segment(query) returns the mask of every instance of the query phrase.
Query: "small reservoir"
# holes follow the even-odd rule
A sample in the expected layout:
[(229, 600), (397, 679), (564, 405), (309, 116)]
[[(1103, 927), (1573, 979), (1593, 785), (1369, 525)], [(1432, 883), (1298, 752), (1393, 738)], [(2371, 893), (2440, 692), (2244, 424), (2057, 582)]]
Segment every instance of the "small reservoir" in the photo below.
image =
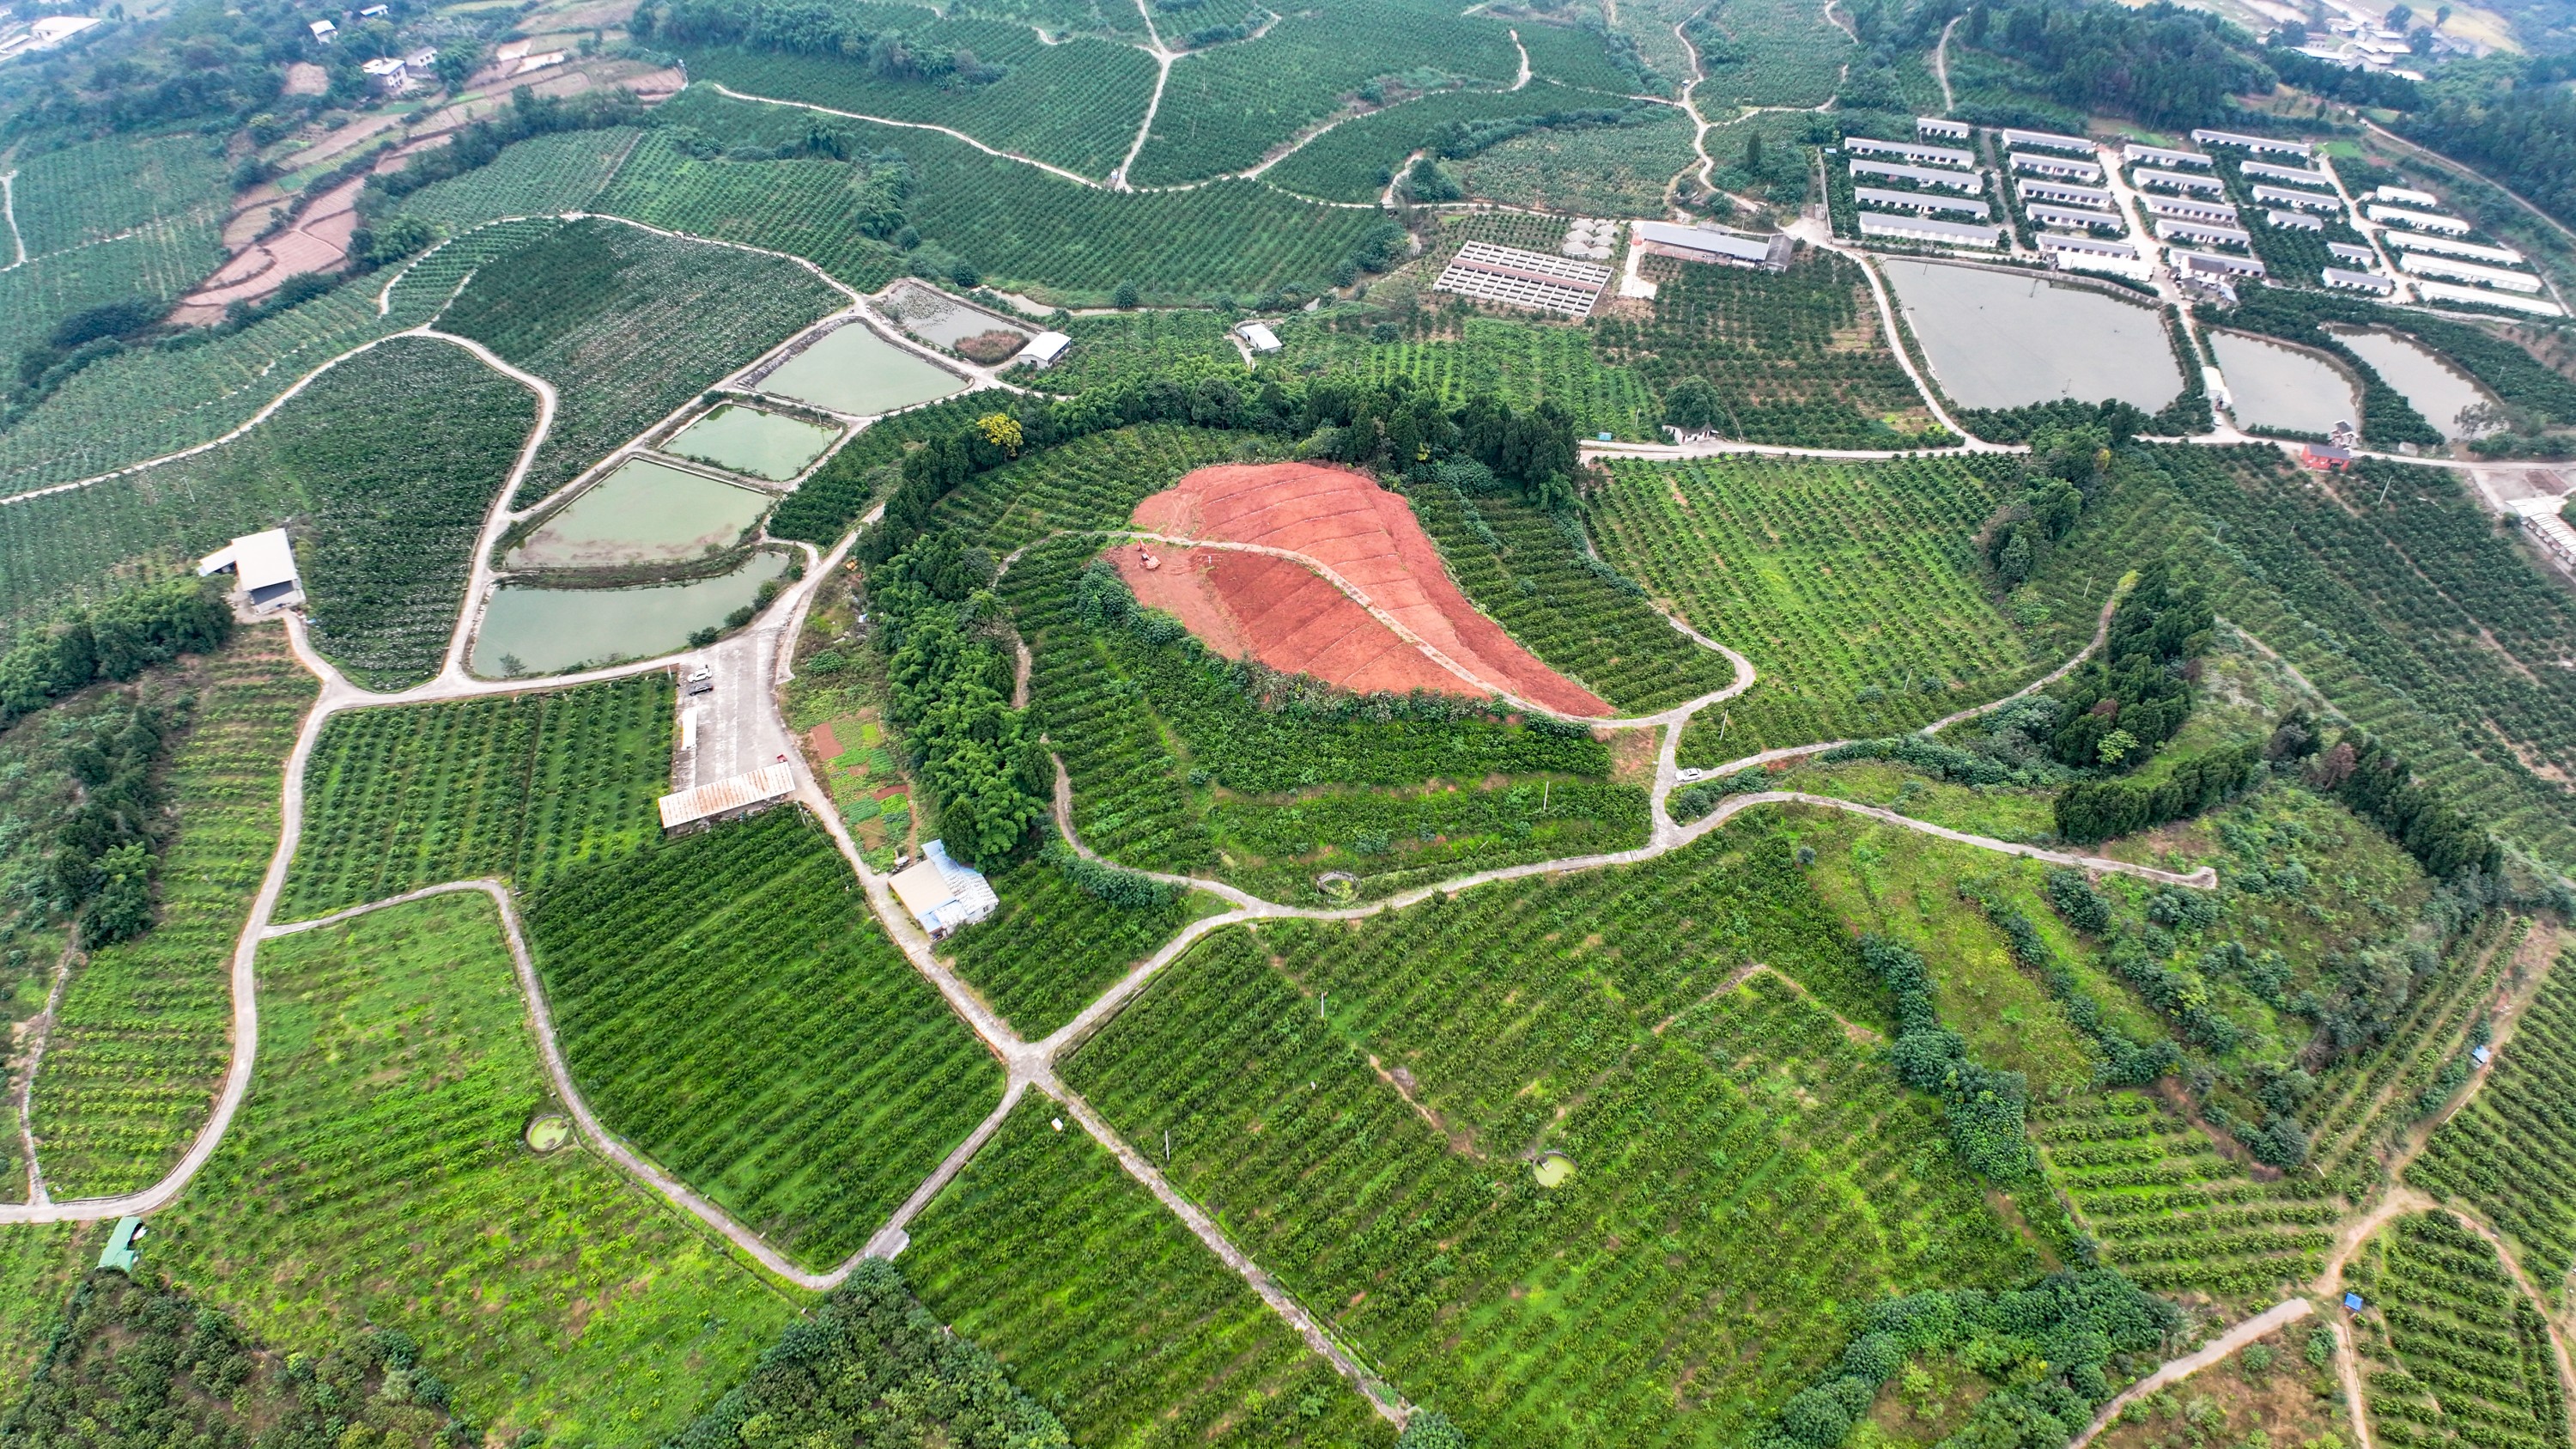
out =
[(764, 392), (851, 415), (876, 415), (945, 397), (966, 388), (966, 380), (881, 337), (862, 324), (852, 323), (832, 332), (775, 370), (759, 386)]
[(506, 568), (573, 568), (680, 562), (732, 547), (775, 501), (768, 495), (646, 459), (632, 459), (549, 518), (503, 561)]
[(573, 589), (502, 586), (487, 603), (469, 664), (473, 673), (492, 679), (517, 674), (545, 674), (674, 652), (686, 646), (690, 633), (721, 624), (730, 613), (753, 602), (761, 583), (784, 575), (790, 560), (782, 553), (760, 552), (728, 574), (682, 584), (613, 589)]
[(2456, 421), (2461, 410), (2489, 401), (2488, 396), (2469, 375), (2410, 337), (2375, 330), (2339, 331), (2335, 334), (2448, 439), (2474, 436)]
[(2338, 422), (2359, 424), (2360, 402), (2356, 389), (2342, 372), (2310, 353), (2244, 335), (2214, 330), (2206, 334), (2215, 360), (2225, 376), (2233, 413), (2240, 425), (2325, 436)]
[(1031, 329), (912, 281), (898, 284), (880, 305), (912, 335), (982, 363), (998, 363), (1017, 353), (1033, 334)]
[(2043, 275), (2010, 273), (1910, 259), (1890, 258), (1881, 261), (1907, 325), (1919, 343), (1937, 386), (1962, 408), (2009, 408), (2066, 399), (2088, 402), (2117, 399), (2154, 413), (2180, 394), (2184, 384), (2159, 310), (2085, 287), (2060, 284)]
[(725, 404), (687, 426), (667, 444), (664, 451), (755, 477), (779, 482), (797, 477), (831, 444), (838, 431), (798, 419), (735, 404)]

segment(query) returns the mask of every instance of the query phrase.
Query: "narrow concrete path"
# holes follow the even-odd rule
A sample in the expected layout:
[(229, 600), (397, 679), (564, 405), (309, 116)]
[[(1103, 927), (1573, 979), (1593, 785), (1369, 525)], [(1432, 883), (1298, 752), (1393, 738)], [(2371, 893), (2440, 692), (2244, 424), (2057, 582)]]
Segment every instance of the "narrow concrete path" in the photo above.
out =
[(2237, 1323), (2194, 1353), (2165, 1363), (2106, 1403), (2086, 1427), (2070, 1441), (2066, 1449), (2082, 1449), (2113, 1423), (2128, 1404), (2219, 1363), (2250, 1344), (2310, 1315), (2314, 1307), (2307, 1297), (2291, 1297), (2257, 1315)]

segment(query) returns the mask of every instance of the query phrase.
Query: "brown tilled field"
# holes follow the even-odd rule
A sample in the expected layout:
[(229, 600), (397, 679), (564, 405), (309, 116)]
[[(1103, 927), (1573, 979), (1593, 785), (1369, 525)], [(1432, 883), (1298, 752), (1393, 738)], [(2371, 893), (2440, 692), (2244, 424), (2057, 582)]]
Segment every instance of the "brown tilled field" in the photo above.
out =
[[(1607, 715), (1611, 706), (1534, 658), (1460, 594), (1404, 500), (1357, 473), (1308, 463), (1204, 467), (1137, 505), (1133, 527), (1174, 537), (1256, 545), (1292, 551), (1324, 565), (1422, 640), (1489, 686), (1570, 716)], [(1114, 548), (1116, 564), (1144, 603), (1176, 614), (1212, 649), (1231, 658), (1249, 654), (1271, 667), (1360, 691), (1423, 689), (1471, 696), (1483, 692), (1409, 643), (1313, 569), (1275, 556), (1169, 545)], [(1162, 567), (1143, 567), (1149, 550)]]

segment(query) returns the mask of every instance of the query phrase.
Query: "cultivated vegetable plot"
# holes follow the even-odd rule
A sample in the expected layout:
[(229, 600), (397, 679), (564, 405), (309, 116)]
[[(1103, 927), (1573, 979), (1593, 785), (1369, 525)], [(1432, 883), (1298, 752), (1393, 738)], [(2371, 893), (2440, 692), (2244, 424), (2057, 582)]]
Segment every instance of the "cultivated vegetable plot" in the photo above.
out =
[(902, 273), (904, 262), (899, 250), (866, 234), (859, 224), (872, 200), (867, 167), (823, 159), (751, 161), (692, 157), (665, 131), (646, 136), (592, 209), (688, 234), (741, 242), (805, 257), (853, 288), (873, 293)]
[(1880, 329), (1877, 307), (1856, 265), (1834, 254), (1807, 250), (1785, 271), (1777, 274), (1718, 265), (1661, 262), (1653, 318), (1643, 323), (1603, 319), (1596, 330), (1603, 359), (1630, 366), (1660, 395), (1688, 376), (1703, 378), (1714, 388), (1724, 416), (1717, 432), (1730, 439), (1811, 447), (1895, 449), (1940, 445), (1950, 441), (1931, 418)]
[(1140, 48), (1086, 37), (1055, 45), (1041, 44), (1030, 27), (986, 20), (906, 18), (896, 22), (907, 45), (928, 50), (967, 49), (983, 64), (1007, 66), (1009, 73), (990, 83), (947, 86), (919, 80), (880, 80), (863, 57), (799, 54), (731, 47), (682, 47), (691, 77), (753, 95), (800, 101), (887, 119), (946, 125), (999, 150), (1029, 156), (1090, 177), (1105, 178), (1127, 153), (1153, 91), (1156, 66)]
[(1123, 905), (1096, 898), (1049, 858), (1032, 858), (1013, 863), (995, 874), (992, 883), (1003, 904), (990, 920), (965, 929), (948, 943), (957, 971), (1006, 1018), (1023, 1038), (1038, 1039), (1061, 1027), (1125, 971), (1167, 941), (1188, 920), (1191, 911), (1175, 891), (1159, 905)]
[(33, 1117), (47, 1187), (60, 1199), (114, 1194), (146, 1187), (172, 1165), (202, 1123), (226, 1066), (232, 953), (278, 837), (279, 776), (315, 686), (289, 653), (282, 626), (244, 630), (229, 649), (210, 660), (188, 735), (172, 756), (167, 794), (179, 804), (177, 831), (161, 862), (158, 925), (140, 938), (100, 949), (74, 974), (34, 1087)]
[(2513, 1035), (2477, 1095), (2440, 1127), (2406, 1173), (2409, 1183), (2471, 1205), (2506, 1233), (2533, 1280), (2563, 1303), (2567, 1273), (2576, 1266), (2576, 1122), (2570, 1119), (2569, 1104), (2576, 1101), (2576, 971), (2562, 954), (2542, 988), (2515, 1025)]
[(1724, 687), (1735, 675), (1727, 659), (1684, 636), (1648, 604), (1639, 589), (1590, 556), (1576, 525), (1504, 496), (1471, 497), (1450, 484), (1435, 482), (1407, 494), (1416, 516), (1440, 546), (1449, 569), (1471, 599), (1541, 658), (1628, 713), (1649, 713)]
[(1138, 186), (1176, 183), (1246, 169), (1336, 111), (1343, 97), (1371, 79), (1419, 70), (1510, 85), (1520, 62), (1503, 25), (1487, 17), (1463, 16), (1444, 0), (1333, 0), (1281, 15), (1259, 39), (1219, 46), (1184, 58), (1173, 66), (1149, 138), (1129, 176)]
[(585, 208), (616, 171), (643, 133), (629, 127), (549, 133), (509, 145), (491, 163), (426, 187), (399, 201), (399, 213), (417, 217), (453, 236), (500, 218), (546, 216)]
[(508, 360), (551, 381), (562, 394), (554, 425), (518, 495), (521, 502), (544, 496), (699, 392), (843, 303), (840, 296), (795, 263), (732, 248), (665, 237), (614, 222), (594, 220), (573, 223), (516, 254), (508, 267), (481, 270), (438, 318), (438, 327), (480, 340)]
[(369, 1326), (406, 1331), (423, 1349), (423, 1366), (453, 1386), (459, 1409), (501, 1424), (548, 1423), (554, 1433), (590, 1440), (674, 1433), (698, 1405), (673, 1383), (735, 1382), (795, 1311), (778, 1289), (676, 1210), (579, 1147), (538, 1156), (521, 1139), (533, 1116), (563, 1110), (551, 1100), (496, 909), (485, 896), (439, 897), (260, 946), (261, 1034), (255, 1088), (214, 1159), (154, 1227), (155, 1262), (272, 1342), (322, 1343)]
[(409, 339), (386, 344), (327, 372), (257, 429), (217, 449), (166, 466), (0, 509), (0, 618), (48, 614), (67, 597), (98, 589), (125, 568), (187, 562), (233, 536), (295, 520), (306, 542), (302, 567), (319, 647), (365, 685), (395, 688), (435, 672), (462, 598), (474, 533), (534, 420), (535, 399), (449, 343)]
[(2371, 1303), (2373, 1311), (2354, 1320), (2357, 1345), (2366, 1357), (2366, 1398), (2376, 1438), (2400, 1449), (2465, 1441), (2536, 1449), (2568, 1440), (2565, 1404), (2542, 1313), (2510, 1278), (2492, 1246), (2446, 1212), (2402, 1216), (2380, 1232), (2344, 1269), (2345, 1283)]
[(2043, 1113), (2033, 1124), (2051, 1176), (2067, 1196), (2082, 1227), (2100, 1242), (2102, 1258), (2148, 1289), (2162, 1293), (2202, 1292), (2237, 1303), (2268, 1302), (2282, 1284), (2308, 1282), (2314, 1277), (2341, 1213), (2332, 1206), (2279, 1198), (2215, 1152), (2207, 1138), (2136, 1091), (2119, 1091)]
[(782, 809), (563, 878), (535, 896), (528, 912), (529, 932), (574, 1077), (605, 1123), (801, 1263), (825, 1267), (858, 1251), (889, 1214), (1000, 1100), (1001, 1077), (983, 1048), (882, 932), (830, 838), (799, 809)]
[(1386, 1446), (1394, 1435), (1335, 1372), (1078, 1127), (1050, 1128), (1062, 1110), (1032, 1093), (957, 1179), (912, 1226), (913, 1241), (900, 1261), (917, 1294), (938, 1318), (1000, 1358), (1018, 1385), (1056, 1412), (1077, 1443), (1184, 1449), (1209, 1444)]
[[(1157, 1145), (1171, 1131), (1171, 1176), (1265, 1266), (1418, 1400), (1437, 1404), (1481, 1442), (1608, 1445), (1736, 1442), (1842, 1349), (1850, 1328), (1828, 1305), (1924, 1287), (2014, 1281), (2035, 1262), (2031, 1247), (1995, 1218), (1947, 1143), (1936, 1104), (1905, 1092), (1808, 992), (1769, 978), (1716, 993), (1747, 962), (1867, 995), (1849, 939), (1801, 886), (1785, 837), (1741, 827), (1644, 867), (1488, 888), (1358, 924), (1282, 923), (1211, 936), (1071, 1061), (1068, 1077), (1133, 1143)], [(1572, 1159), (1572, 1177), (1541, 1189), (1531, 1166), (1551, 1151)]]
[(279, 903), (280, 920), (311, 918), (434, 883), (486, 876), (508, 877), (524, 891), (537, 891), (568, 871), (631, 853), (659, 836), (654, 800), (668, 789), (674, 688), (668, 674), (654, 673), (567, 690), (336, 714), (328, 723), (306, 771), (306, 827)]
[(402, 318), (378, 319), (372, 292), (362, 287), (344, 287), (230, 334), (180, 347), (139, 350), (97, 361), (64, 383), (58, 392), (0, 435), (0, 497), (91, 476), (211, 439), (240, 424), (280, 393), (300, 374), (370, 337), (408, 325)]
[(1708, 635), (1747, 655), (1763, 677), (1714, 719), (1695, 717), (1682, 745), (1684, 763), (1704, 764), (1794, 743), (1897, 733), (2005, 693), (2042, 671), (2041, 661), (1994, 600), (1970, 541), (2010, 488), (2008, 469), (1971, 459), (1920, 459), (1869, 465), (1726, 457), (1673, 466), (1615, 462), (1610, 486), (1595, 495), (1591, 509), (1604, 557)]

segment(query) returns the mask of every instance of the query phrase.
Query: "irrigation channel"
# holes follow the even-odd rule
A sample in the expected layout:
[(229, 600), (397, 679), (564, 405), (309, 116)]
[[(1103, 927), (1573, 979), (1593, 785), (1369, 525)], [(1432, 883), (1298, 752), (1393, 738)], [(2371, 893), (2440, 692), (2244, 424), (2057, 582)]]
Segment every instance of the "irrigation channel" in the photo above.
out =
[[(824, 824), (889, 936), (1006, 1069), (1003, 1102), (927, 1176), (854, 1257), (820, 1274), (797, 1266), (766, 1241), (622, 1141), (601, 1122), (573, 1083), (508, 887), (484, 877), (434, 885), (307, 922), (271, 924), (302, 831), (305, 773), (328, 719), (345, 711), (546, 691), (703, 664), (754, 689), (760, 726), (788, 739), (776, 691), (793, 678), (793, 646), (819, 583), (840, 565), (858, 535), (846, 535), (828, 555), (797, 542), (808, 568), (748, 628), (713, 646), (562, 675), (502, 680), (474, 678), (466, 663), (477, 620), (496, 583), (491, 554), (506, 531), (628, 458), (681, 415), (668, 416), (549, 496), (513, 511), (511, 501), (553, 426), (559, 398), (549, 381), (510, 365), (478, 343), (425, 325), (396, 335), (427, 336), (459, 346), (537, 395), (540, 413), (488, 513), (441, 672), (426, 684), (391, 694), (356, 687), (313, 649), (300, 615), (284, 616), (296, 659), (322, 683), (283, 771), (281, 836), (233, 952), (231, 1059), (210, 1115), (176, 1165), (148, 1189), (114, 1197), (55, 1202), (42, 1184), (38, 1125), (28, 1121), (30, 1202), (0, 1207), (0, 1224), (91, 1221), (153, 1212), (175, 1201), (222, 1143), (250, 1088), (259, 1043), (256, 962), (259, 943), (430, 896), (476, 890), (496, 900), (551, 1083), (589, 1146), (784, 1280), (817, 1292), (837, 1287), (865, 1257), (897, 1257), (908, 1245), (907, 1229), (1033, 1089), (1055, 1101), (1391, 1422), (1403, 1423), (1412, 1406), (1369, 1369), (1059, 1077), (1056, 1068), (1200, 938), (1234, 924), (1271, 919), (1355, 920), (1498, 882), (1645, 862), (1694, 843), (1746, 809), (1786, 802), (1842, 810), (1982, 849), (2205, 890), (2217, 887), (2214, 869), (2184, 873), (1971, 835), (1858, 803), (1786, 790), (1739, 793), (1699, 820), (1676, 822), (1667, 806), (1680, 781), (1676, 757), (1683, 726), (1698, 712), (1743, 693), (1757, 678), (1750, 660), (1667, 615), (1674, 628), (1729, 660), (1736, 677), (1725, 687), (1655, 714), (1578, 720), (1599, 729), (1663, 731), (1650, 798), (1652, 833), (1644, 847), (1478, 871), (1349, 908), (1309, 908), (1268, 901), (1219, 880), (1155, 874), (1153, 878), (1213, 894), (1232, 908), (1197, 921), (1133, 968), (1055, 1033), (1034, 1041), (1018, 1036), (934, 954), (933, 944), (894, 900), (888, 877), (870, 869), (800, 750), (787, 751), (796, 801)], [(137, 472), (241, 436), (328, 368), (390, 338), (378, 338), (311, 368), (250, 420), (215, 441), (89, 479), (3, 499), (6, 503)], [(1928, 735), (2060, 679), (2103, 645), (2118, 594), (2104, 604), (2092, 641), (2052, 672), (2014, 693), (1922, 727)], [(835, 283), (853, 305), (809, 327), (736, 374), (753, 374), (828, 330), (867, 315), (867, 299)], [(1458, 670), (1344, 578), (1312, 558), (1289, 552), (1445, 667)], [(1749, 448), (1741, 443), (1591, 446), (1586, 455), (1673, 458)], [(1704, 772), (1712, 778), (1834, 748), (1831, 740), (1748, 755)], [(1097, 861), (1070, 828), (1070, 791), (1060, 767), (1056, 816), (1070, 845)], [(1018, 390), (986, 370), (941, 358), (975, 387)], [(1896, 325), (1883, 281), (1869, 273), (1890, 336)], [(1908, 359), (1907, 371), (1945, 425), (1939, 402)], [(1828, 449), (1763, 448), (1759, 451), (1818, 457), (1848, 456)], [(1969, 449), (2006, 452), (1952, 425)], [(1254, 546), (1173, 538), (1194, 547), (1247, 548)], [(874, 420), (847, 416), (844, 440)], [(2347, 1335), (2338, 1352), (2351, 1372)]]

